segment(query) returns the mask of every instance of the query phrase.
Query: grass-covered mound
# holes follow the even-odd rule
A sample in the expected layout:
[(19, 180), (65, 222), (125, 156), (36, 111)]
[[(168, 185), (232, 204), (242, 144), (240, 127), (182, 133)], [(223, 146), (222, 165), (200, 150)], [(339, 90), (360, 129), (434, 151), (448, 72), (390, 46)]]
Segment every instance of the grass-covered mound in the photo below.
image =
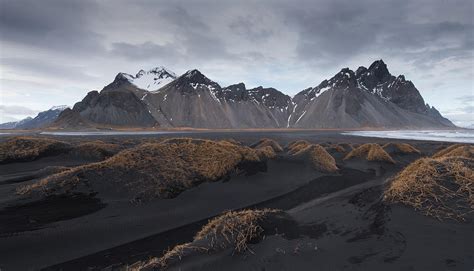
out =
[(348, 160), (354, 158), (362, 158), (367, 160), (368, 161), (375, 161), (384, 162), (395, 163), (395, 162), (392, 158), (380, 145), (373, 143), (368, 143), (360, 146), (354, 149), (345, 156), (344, 160)]
[[(330, 173), (335, 172), (339, 169), (337, 168), (335, 159), (327, 152), (325, 148), (320, 145), (316, 144), (310, 144), (302, 148), (301, 148), (296, 152), (292, 154), (295, 157), (302, 157), (310, 161), (313, 167), (317, 170), (321, 172), (325, 172)], [(303, 146), (302, 144), (298, 146)]]
[(112, 156), (118, 153), (123, 148), (117, 144), (108, 143), (98, 140), (94, 141), (86, 142), (81, 143), (74, 147), (71, 152), (72, 154), (80, 157), (89, 158), (99, 159), (101, 160)]
[(327, 146), (326, 149), (328, 152), (335, 152), (342, 153), (346, 152), (346, 149), (344, 147), (337, 144), (332, 144), (334, 145)]
[(300, 151), (301, 150), (306, 148), (312, 144), (305, 140), (296, 140), (298, 141), (294, 141), (288, 144), (287, 148), (286, 146), (287, 152), (288, 154), (292, 155)]
[(389, 154), (421, 154), (421, 152), (416, 148), (409, 144), (405, 143), (388, 143), (383, 146), (383, 149)]
[(396, 203), (401, 203), (411, 206), (427, 215), (441, 220), (448, 218), (458, 220), (464, 220), (466, 215), (474, 210), (474, 159), (459, 157), (442, 157), (437, 159), (429, 158), (422, 158), (412, 163), (397, 175), (391, 183), (385, 193), (384, 199), (389, 202)]
[(438, 152), (433, 155), (433, 158), (452, 157), (457, 157), (474, 158), (474, 146), (470, 145), (454, 144)]
[(42, 157), (56, 155), (69, 151), (72, 147), (70, 144), (53, 139), (41, 137), (31, 137), (21, 136), (19, 137), (14, 137), (0, 143), (0, 163), (31, 161)]
[(227, 141), (217, 141), (183, 138), (166, 140), (161, 143), (149, 144), (143, 144), (134, 148), (125, 150), (104, 161), (76, 167), (64, 172), (50, 176), (35, 183), (22, 187), (17, 191), (21, 194), (40, 193), (46, 195), (58, 193), (72, 193), (76, 192), (87, 193), (112, 193), (116, 195), (125, 195), (132, 200), (137, 201), (154, 198), (169, 198), (174, 197), (183, 191), (204, 182), (210, 182), (219, 180), (236, 171), (241, 170), (254, 163), (261, 163), (256, 151), (250, 148), (234, 144)]
[(255, 149), (257, 154), (259, 157), (259, 158), (263, 160), (275, 158), (277, 155), (277, 154), (274, 149), (270, 146), (263, 146), (265, 147), (260, 147)]
[(255, 143), (250, 146), (256, 149), (263, 148), (268, 146), (272, 148), (274, 152), (283, 152), (283, 148), (281, 147), (279, 143), (271, 139), (265, 138), (264, 138)]
[(195, 236), (192, 242), (178, 245), (168, 251), (160, 258), (154, 258), (144, 263), (138, 263), (131, 267), (131, 270), (144, 270), (163, 269), (179, 261), (188, 256), (219, 251), (225, 249), (232, 248), (236, 254), (250, 250), (249, 244), (258, 242), (266, 235), (276, 234), (277, 230), (280, 234), (285, 231), (284, 227), (289, 224), (290, 219), (287, 214), (280, 210), (268, 209), (262, 210), (252, 210), (230, 211), (209, 221)]

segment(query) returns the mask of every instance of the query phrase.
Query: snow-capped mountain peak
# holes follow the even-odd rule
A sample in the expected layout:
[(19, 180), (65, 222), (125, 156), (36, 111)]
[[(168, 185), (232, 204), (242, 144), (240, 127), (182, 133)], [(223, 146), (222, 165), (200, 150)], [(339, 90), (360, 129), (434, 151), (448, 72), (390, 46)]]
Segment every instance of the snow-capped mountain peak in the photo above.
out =
[(62, 111), (66, 109), (67, 108), (69, 108), (69, 106), (65, 105), (60, 105), (56, 106), (52, 106), (49, 110), (54, 111), (54, 110), (58, 110)]
[(176, 74), (162, 66), (158, 66), (147, 71), (141, 70), (134, 76), (124, 73), (120, 74), (132, 84), (141, 89), (150, 91), (154, 91), (159, 89), (172, 81), (177, 78)]

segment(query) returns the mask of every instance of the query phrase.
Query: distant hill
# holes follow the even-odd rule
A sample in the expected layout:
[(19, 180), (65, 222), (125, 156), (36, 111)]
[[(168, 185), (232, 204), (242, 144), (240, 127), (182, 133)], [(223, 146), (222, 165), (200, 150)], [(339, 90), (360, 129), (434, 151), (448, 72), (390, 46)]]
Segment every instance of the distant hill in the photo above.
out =
[(38, 113), (37, 117), (31, 118), (33, 117), (28, 117), (22, 120), (15, 122), (11, 122), (0, 124), (0, 129), (31, 129), (40, 128), (48, 126), (54, 122), (60, 114), (62, 112), (68, 107), (63, 105), (61, 106), (55, 106), (48, 110)]

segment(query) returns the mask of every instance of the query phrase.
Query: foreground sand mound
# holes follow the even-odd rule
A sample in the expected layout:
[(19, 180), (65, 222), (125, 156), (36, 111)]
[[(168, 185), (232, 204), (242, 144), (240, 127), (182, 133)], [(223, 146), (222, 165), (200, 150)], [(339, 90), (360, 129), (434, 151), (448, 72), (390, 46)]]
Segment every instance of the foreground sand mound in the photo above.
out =
[(335, 159), (327, 152), (325, 148), (319, 145), (315, 144), (310, 144), (303, 148), (293, 154), (293, 156), (298, 157), (304, 157), (309, 160), (315, 169), (322, 172), (326, 172), (330, 173), (335, 172), (338, 170)]
[(348, 153), (344, 159), (345, 160), (351, 159), (354, 158), (361, 158), (365, 159), (369, 161), (375, 161), (384, 162), (395, 163), (395, 162), (392, 158), (380, 145), (372, 143), (368, 143), (360, 146), (352, 150), (352, 151)]
[(182, 138), (165, 140), (161, 143), (151, 144), (144, 144), (137, 147), (125, 150), (104, 161), (76, 167), (64, 172), (50, 176), (33, 184), (22, 187), (17, 191), (21, 194), (39, 193), (43, 195), (80, 192), (81, 193), (102, 193), (120, 195), (124, 194), (132, 200), (137, 201), (154, 198), (169, 198), (174, 197), (183, 191), (204, 182), (210, 182), (219, 180), (238, 170), (243, 170), (248, 167), (261, 162), (255, 150), (247, 147), (236, 145), (226, 141), (216, 141)]
[(464, 220), (466, 215), (474, 210), (474, 160), (472, 159), (459, 157), (435, 158), (422, 158), (412, 163), (396, 176), (385, 193), (384, 200), (394, 203), (399, 202), (411, 206), (427, 215), (441, 220), (447, 218), (458, 220)]
[(187, 256), (218, 251), (229, 248), (233, 248), (235, 252), (239, 253), (249, 250), (248, 244), (258, 242), (266, 235), (275, 233), (275, 227), (282, 224), (281, 221), (289, 220), (288, 216), (283, 211), (271, 209), (265, 209), (261, 210), (254, 210), (232, 211), (228, 212), (209, 221), (195, 236), (192, 242), (179, 245), (166, 252), (164, 256), (160, 258), (154, 258), (145, 263), (138, 263), (131, 267), (131, 270), (147, 270), (162, 269), (173, 264), (178, 262)]
[(264, 138), (255, 143), (250, 146), (256, 149), (265, 147), (270, 146), (274, 151), (275, 152), (282, 152), (283, 150), (279, 143), (271, 139), (265, 138)]
[(388, 143), (384, 145), (383, 148), (388, 154), (421, 154), (421, 152), (417, 149), (411, 145), (406, 143)]
[(433, 158), (452, 157), (457, 157), (474, 158), (474, 146), (470, 145), (454, 144), (438, 152), (433, 155)]
[(38, 137), (14, 137), (4, 142), (0, 143), (0, 163), (16, 162), (25, 161), (31, 161), (42, 157), (56, 155), (69, 151), (72, 147), (68, 144), (64, 142), (48, 138)]

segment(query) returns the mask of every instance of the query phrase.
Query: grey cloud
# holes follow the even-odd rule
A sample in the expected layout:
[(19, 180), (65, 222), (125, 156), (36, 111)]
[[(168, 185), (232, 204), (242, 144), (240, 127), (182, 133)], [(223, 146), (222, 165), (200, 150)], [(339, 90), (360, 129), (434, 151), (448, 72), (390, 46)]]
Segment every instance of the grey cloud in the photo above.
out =
[[(427, 22), (418, 22), (413, 18), (422, 19), (423, 14), (417, 14), (426, 10), (427, 6), (441, 5), (443, 1), (436, 0), (428, 3), (420, 3), (408, 1), (384, 1), (362, 0), (353, 5), (347, 5), (347, 2), (337, 0), (335, 1), (320, 1), (316, 4), (308, 2), (302, 5), (289, 5), (284, 7), (284, 15), (287, 23), (291, 25), (299, 33), (300, 39), (298, 47), (298, 55), (301, 61), (309, 61), (321, 65), (340, 66), (341, 62), (362, 54), (376, 54), (381, 57), (394, 55), (403, 58), (412, 60), (419, 64), (424, 62), (437, 63), (442, 60), (454, 55), (462, 57), (473, 50), (473, 23), (465, 18), (447, 18), (443, 22), (444, 14), (436, 14), (439, 21)], [(469, 6), (469, 1), (458, 1), (458, 5)], [(408, 49), (418, 51), (411, 55)]]
[(31, 74), (35, 75), (52, 76), (58, 79), (66, 79), (74, 81), (93, 80), (98, 78), (85, 73), (81, 67), (71, 66), (59, 63), (43, 61), (43, 60), (20, 58), (11, 58), (0, 58), (0, 63), (4, 66), (18, 74), (23, 75), (27, 75)]
[[(277, 72), (283, 75), (271, 77), (271, 84), (278, 88), (302, 89), (318, 83), (328, 70), (335, 72), (352, 61), (363, 61), (360, 65), (368, 65), (373, 59), (384, 58), (389, 66), (394, 66), (387, 58), (401, 65), (409, 65), (416, 84), (422, 81), (449, 85), (458, 72), (465, 82), (472, 74), (472, 59), (474, 47), (472, 11), (474, 3), (470, 0), (421, 0), (417, 1), (401, 0), (384, 1), (374, 0), (345, 1), (341, 0), (299, 0), (295, 1), (271, 0), (218, 1), (212, 0), (189, 1), (113, 0), (0, 0), (0, 41), (8, 49), (0, 51), (0, 64), (16, 74), (41, 75), (41, 82), (56, 83), (58, 77), (69, 80), (73, 86), (78, 80), (91, 81), (91, 89), (97, 87), (98, 78), (93, 77), (94, 72), (103, 76), (112, 76), (123, 69), (149, 66), (153, 61), (160, 65), (170, 64), (177, 70), (205, 67), (225, 75), (227, 80), (244, 81), (249, 77), (258, 84), (265, 82), (265, 76)], [(446, 60), (457, 64), (439, 69), (449, 73), (443, 81), (434, 71)], [(282, 79), (293, 74), (298, 83), (292, 84)], [(471, 61), (471, 69), (465, 69), (466, 61)], [(30, 89), (36, 87), (34, 78), (27, 78), (32, 80)], [(236, 74), (224, 74), (228, 70), (233, 70)], [(104, 86), (109, 78), (104, 78)]]
[(37, 113), (38, 111), (23, 106), (15, 105), (0, 105), (0, 114), (3, 115), (33, 115)]
[(253, 16), (248, 15), (244, 16), (239, 16), (235, 19), (229, 24), (229, 28), (237, 34), (248, 40), (264, 40), (268, 38), (273, 34), (272, 30), (262, 26), (262, 22), (260, 21), (258, 16)]
[(136, 45), (124, 42), (118, 42), (116, 43), (112, 43), (112, 47), (109, 53), (113, 56), (128, 58), (126, 59), (137, 61), (155, 59), (175, 59), (182, 56), (181, 55), (172, 44), (160, 45), (151, 42), (147, 42), (140, 44)]
[(50, 0), (40, 1), (30, 0), (8, 1), (1, 1), (0, 16), (0, 26), (1, 38), (3, 42), (16, 43), (24, 46), (46, 50), (53, 50), (57, 53), (61, 52), (65, 52), (78, 55), (83, 54), (88, 54), (103, 51), (103, 47), (100, 42), (102, 35), (96, 33), (90, 23), (89, 18), (95, 16), (96, 4), (92, 1), (87, 0), (83, 1), (70, 1)]

